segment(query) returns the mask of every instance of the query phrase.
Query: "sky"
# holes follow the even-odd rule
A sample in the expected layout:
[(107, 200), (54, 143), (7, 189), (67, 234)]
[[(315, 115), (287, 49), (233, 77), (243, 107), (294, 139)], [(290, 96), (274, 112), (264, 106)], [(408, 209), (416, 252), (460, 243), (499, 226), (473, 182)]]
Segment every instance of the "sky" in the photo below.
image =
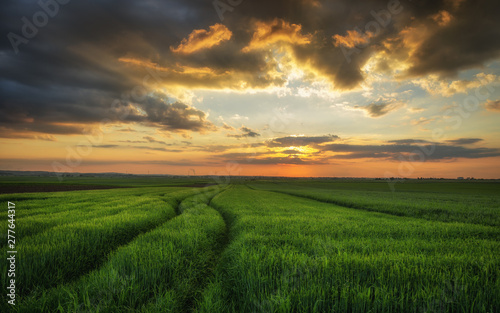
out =
[(495, 0), (411, 0), (336, 1), (320, 0), (145, 0), (139, 1), (7, 0), (0, 3), (0, 145), (0, 170), (71, 172), (115, 172), (141, 174), (353, 177), (455, 177), (500, 178), (500, 2)]

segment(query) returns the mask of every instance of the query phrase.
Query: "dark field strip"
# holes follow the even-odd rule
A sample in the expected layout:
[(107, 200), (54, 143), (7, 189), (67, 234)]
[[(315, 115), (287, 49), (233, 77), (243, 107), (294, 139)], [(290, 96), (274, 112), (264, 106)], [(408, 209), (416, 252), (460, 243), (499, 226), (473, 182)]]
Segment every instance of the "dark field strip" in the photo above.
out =
[(363, 191), (324, 189), (307, 187), (287, 186), (276, 184), (251, 184), (252, 189), (278, 192), (351, 208), (384, 213), (399, 216), (405, 216), (445, 222), (458, 222), (494, 226), (500, 226), (500, 194), (476, 195), (466, 195), (459, 193), (450, 193), (440, 194), (425, 192), (397, 192)]
[(82, 277), (73, 283), (51, 289), (46, 292), (26, 297), (20, 301), (19, 312), (186, 312), (191, 310), (196, 298), (200, 293), (205, 279), (211, 272), (210, 267), (220, 249), (219, 243), (225, 232), (225, 224), (219, 213), (206, 204), (219, 190), (215, 189), (186, 199), (179, 206), (179, 215), (151, 231), (141, 235), (127, 245), (121, 247), (111, 254), (107, 262), (100, 268)]
[(232, 219), (231, 240), (223, 255), (214, 279), (205, 290), (198, 306), (198, 312), (494, 312), (500, 305), (500, 261), (497, 256), (500, 249), (500, 228), (460, 223), (445, 223), (357, 210), (278, 193), (251, 190), (242, 186), (237, 186), (215, 197), (211, 203), (219, 211)]
[(28, 193), (54, 192), (86, 190), (112, 189), (117, 188), (125, 188), (122, 186), (117, 186), (95, 185), (82, 185), (60, 184), (0, 184), (0, 194)]
[[(74, 280), (88, 272), (100, 266), (110, 252), (134, 239), (137, 235), (152, 229), (175, 216), (174, 206), (181, 200), (193, 194), (196, 190), (185, 190), (169, 196), (170, 204), (158, 198), (153, 198), (139, 206), (134, 206), (134, 202), (130, 202), (131, 206), (118, 214), (90, 220), (84, 220), (54, 227), (36, 236), (27, 238), (17, 245), (18, 254), (23, 257), (18, 259), (16, 279), (19, 286), (17, 292), (21, 295), (26, 295), (36, 290), (51, 287)], [(5, 285), (6, 263), (2, 267), (2, 285)]]

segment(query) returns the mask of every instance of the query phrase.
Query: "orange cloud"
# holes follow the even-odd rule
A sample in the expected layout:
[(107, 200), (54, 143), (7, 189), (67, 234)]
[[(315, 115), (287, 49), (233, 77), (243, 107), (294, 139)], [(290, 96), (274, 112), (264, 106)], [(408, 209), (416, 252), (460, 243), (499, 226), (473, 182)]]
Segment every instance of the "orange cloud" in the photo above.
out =
[(432, 19), (440, 26), (445, 26), (449, 24), (453, 17), (450, 13), (444, 10), (443, 10), (441, 11), (440, 11), (436, 14), (432, 16)]
[(302, 26), (297, 24), (291, 24), (281, 19), (275, 18), (273, 21), (267, 22), (257, 21), (254, 25), (254, 31), (253, 36), (248, 46), (242, 49), (242, 52), (248, 52), (252, 50), (261, 49), (273, 44), (280, 42), (284, 42), (296, 45), (301, 45), (310, 44), (312, 36), (310, 34), (306, 35), (301, 34)]
[(220, 24), (217, 24), (210, 26), (208, 31), (204, 29), (195, 30), (190, 33), (187, 39), (185, 38), (183, 39), (177, 48), (170, 47), (171, 51), (175, 53), (184, 54), (191, 54), (202, 50), (209, 49), (220, 44), (221, 42), (229, 40), (232, 36), (232, 32), (224, 25)]
[(373, 33), (369, 32), (362, 34), (356, 30), (348, 30), (346, 36), (342, 36), (337, 34), (332, 37), (334, 41), (334, 45), (337, 47), (342, 46), (349, 48), (353, 48), (358, 45), (368, 44), (370, 38), (373, 37)]
[(494, 100), (496, 101), (488, 100), (485, 104), (486, 109), (489, 111), (493, 111), (500, 112), (500, 100)]

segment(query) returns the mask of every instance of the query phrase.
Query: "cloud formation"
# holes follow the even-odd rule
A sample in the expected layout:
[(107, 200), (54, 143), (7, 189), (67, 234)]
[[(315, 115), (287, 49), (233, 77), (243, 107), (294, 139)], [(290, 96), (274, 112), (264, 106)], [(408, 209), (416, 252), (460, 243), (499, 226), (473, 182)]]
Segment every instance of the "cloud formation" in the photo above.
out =
[(450, 160), (460, 158), (475, 159), (500, 156), (500, 149), (496, 148), (475, 147), (473, 148), (462, 147), (465, 145), (481, 141), (481, 139), (475, 138), (463, 138), (455, 140), (451, 140), (446, 143), (436, 143), (411, 139), (388, 142), (391, 144), (369, 145), (337, 144), (331, 144), (322, 146), (322, 151), (328, 151), (337, 153), (331, 158), (336, 159), (362, 159), (367, 158), (371, 159), (404, 160), (409, 159), (422, 162), (429, 161)]
[(389, 113), (398, 109), (403, 106), (403, 104), (399, 102), (393, 101), (391, 102), (386, 102), (370, 103), (369, 105), (365, 106), (357, 106), (359, 105), (354, 106), (355, 109), (364, 110), (369, 117), (376, 118), (383, 116)]
[[(362, 1), (308, 1), (304, 0), (244, 1), (220, 22), (211, 2), (194, 0), (178, 1), (90, 1), (72, 3), (60, 8), (60, 12), (27, 43), (19, 45), (17, 55), (7, 37), (0, 44), (0, 136), (8, 138), (30, 138), (54, 141), (56, 135), (77, 135), (105, 120), (122, 125), (126, 129), (135, 124), (157, 128), (160, 132), (203, 133), (217, 130), (207, 112), (185, 102), (167, 97), (160, 90), (171, 92), (195, 89), (227, 91), (263, 90), (287, 86), (290, 74), (300, 70), (307, 81), (326, 80), (336, 92), (360, 88), (370, 74), (367, 66), (376, 61), (403, 78), (422, 79), (420, 86), (428, 92), (448, 96), (469, 91), (479, 86), (477, 81), (498, 82), (498, 75), (486, 73), (478, 74), (475, 79), (455, 79), (444, 83), (443, 78), (454, 77), (464, 69), (477, 68), (500, 57), (500, 3), (494, 0), (468, 1), (400, 1), (401, 13), (388, 15), (388, 0)], [(0, 4), (1, 32), (22, 35), (22, 18), (40, 10), (37, 2), (5, 1)], [(354, 107), (374, 118), (382, 117), (404, 105), (401, 101), (387, 101), (383, 100)], [(325, 144), (336, 140), (328, 137), (326, 143), (315, 137), (299, 138), (275, 138), (266, 145), (278, 147)], [(236, 138), (258, 137), (258, 132), (248, 129), (229, 135)], [(500, 111), (498, 100), (485, 102), (485, 107), (491, 111)], [(352, 49), (348, 59), (341, 48)], [(414, 120), (422, 125), (428, 120)], [(230, 126), (224, 125), (223, 129), (231, 132)], [(378, 30), (367, 26), (378, 24)]]
[(216, 129), (214, 125), (206, 119), (207, 115), (202, 111), (179, 102), (169, 103), (165, 98), (158, 96), (153, 96), (145, 98), (147, 99), (136, 105), (145, 112), (145, 115), (135, 115), (128, 118), (131, 120), (137, 120), (149, 125), (154, 126), (160, 129), (173, 132), (186, 130), (200, 132), (212, 131)]
[(494, 100), (496, 101), (489, 100), (485, 103), (485, 107), (488, 111), (499, 112), (500, 112), (500, 100)]
[(446, 140), (447, 143), (459, 145), (465, 145), (474, 144), (483, 141), (483, 139), (481, 138), (457, 138), (459, 139), (454, 139)]
[(323, 136), (291, 136), (275, 138), (266, 142), (267, 147), (289, 147), (293, 146), (298, 147), (303, 146), (316, 145), (335, 141), (339, 139), (339, 137), (335, 135), (327, 135)]
[(239, 128), (241, 134), (228, 134), (227, 137), (242, 138), (252, 137), (256, 137), (260, 136), (260, 134), (253, 130), (247, 127), (243, 126)]
[(203, 29), (195, 30), (191, 32), (187, 38), (183, 39), (177, 48), (171, 47), (172, 52), (176, 53), (185, 54), (190, 54), (195, 53), (201, 50), (208, 49), (218, 45), (222, 42), (231, 39), (232, 33), (225, 25), (219, 24), (215, 24), (210, 26), (208, 31)]
[(242, 49), (243, 52), (248, 52), (257, 49), (262, 49), (274, 44), (280, 43), (278, 44), (305, 45), (311, 43), (311, 35), (302, 34), (302, 29), (301, 25), (291, 24), (282, 19), (276, 18), (269, 22), (256, 21), (253, 26), (253, 34), (251, 39), (247, 46)]
[(354, 48), (359, 45), (364, 45), (368, 43), (370, 38), (373, 36), (373, 33), (367, 32), (369, 33), (362, 34), (356, 30), (347, 30), (347, 34), (344, 36), (337, 34), (333, 36), (334, 44), (334, 45), (338, 47), (341, 46), (349, 48)]

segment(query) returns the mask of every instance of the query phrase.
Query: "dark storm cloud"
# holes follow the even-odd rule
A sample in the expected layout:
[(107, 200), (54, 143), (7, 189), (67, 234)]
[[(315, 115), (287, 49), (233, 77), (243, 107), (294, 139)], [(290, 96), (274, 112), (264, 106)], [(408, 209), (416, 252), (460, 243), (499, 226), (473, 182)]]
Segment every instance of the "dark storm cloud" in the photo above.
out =
[(446, 76), (454, 75), (460, 70), (480, 66), (486, 61), (496, 58), (500, 56), (500, 21), (497, 16), (500, 11), (500, 2), (489, 0), (469, 1), (447, 1), (451, 4), (455, 2), (455, 5), (448, 5), (444, 7), (452, 16), (449, 24), (429, 33), (424, 41), (416, 50), (411, 59), (412, 65), (409, 70), (409, 74), (416, 76), (431, 73), (436, 73)]
[[(148, 72), (144, 69), (139, 73), (133, 73), (119, 64), (118, 59), (124, 56), (139, 56), (146, 58), (160, 54), (161, 49), (168, 49), (171, 43), (184, 35), (185, 29), (198, 25), (204, 25), (206, 21), (199, 13), (211, 5), (201, 1), (193, 8), (181, 2), (93, 1), (72, 1), (65, 5), (60, 5), (57, 14), (49, 19), (47, 25), (38, 28), (37, 34), (26, 43), (18, 46), (19, 52), (15, 54), (8, 37), (9, 32), (22, 36), (23, 15), (30, 19), (41, 9), (35, 1), (3, 1), (0, 10), (2, 40), (0, 44), (0, 121), (9, 133), (36, 132), (51, 134), (81, 134), (84, 127), (77, 125), (71, 127), (67, 124), (95, 124), (104, 119), (119, 121), (126, 106), (112, 109), (112, 102), (125, 96), (124, 103), (131, 103), (130, 94), (133, 89)], [(145, 118), (131, 114), (123, 122), (135, 121), (158, 126), (164, 130), (175, 131), (189, 130), (204, 131), (206, 126), (212, 127), (204, 119), (204, 113), (179, 103), (168, 104), (166, 108), (160, 109), (149, 98), (143, 106), (151, 115)], [(185, 120), (194, 116), (197, 120)]]
[(136, 114), (128, 116), (126, 119), (130, 121), (139, 121), (148, 125), (157, 127), (164, 130), (171, 131), (187, 130), (192, 131), (202, 132), (210, 130), (215, 130), (215, 126), (213, 124), (206, 120), (206, 113), (200, 110), (188, 106), (180, 102), (170, 103), (163, 96), (156, 94), (153, 96), (148, 96), (145, 100), (137, 105), (144, 111), (146, 115)]
[[(87, 129), (85, 125), (94, 126), (104, 120), (120, 123), (141, 123), (148, 126), (156, 127), (161, 130), (175, 132), (190, 131), (203, 132), (215, 130), (215, 126), (206, 119), (206, 114), (202, 111), (179, 102), (170, 102), (164, 95), (156, 93), (148, 96), (142, 101), (138, 103), (114, 99), (105, 93), (80, 91), (77, 96), (61, 94), (56, 97), (48, 95), (45, 100), (38, 93), (32, 94), (27, 91), (16, 99), (8, 97), (0, 103), (0, 122), (4, 123), (0, 131), (0, 136), (8, 132), (29, 132), (66, 135), (71, 134), (81, 134)], [(57, 93), (57, 89), (52, 92)]]
[[(49, 134), (78, 134), (85, 127), (106, 119), (128, 123), (135, 122), (157, 127), (164, 131), (207, 131), (215, 129), (203, 112), (178, 102), (167, 102), (156, 93), (140, 103), (130, 98), (131, 90), (142, 83), (145, 76), (154, 72), (152, 83), (188, 88), (192, 87), (241, 89), (241, 81), (249, 87), (262, 88), (285, 84), (286, 78), (274, 74), (276, 63), (266, 43), (286, 48), (297, 64), (327, 78), (339, 89), (352, 89), (364, 80), (362, 69), (371, 53), (385, 49), (383, 43), (390, 39), (392, 46), (386, 51), (389, 59), (393, 57), (409, 61), (408, 75), (417, 76), (432, 73), (451, 75), (461, 69), (480, 66), (485, 62), (499, 56), (500, 48), (500, 2), (493, 0), (467, 1), (400, 1), (401, 13), (393, 14), (387, 20), (388, 0), (364, 1), (262, 0), (244, 1), (220, 20), (211, 0), (170, 1), (95, 0), (91, 1), (73, 1), (59, 6), (58, 10), (34, 36), (17, 45), (18, 53), (13, 50), (10, 33), (23, 37), (24, 17), (32, 21), (34, 15), (42, 10), (36, 1), (3, 1), (0, 5), (0, 35), (0, 121), (7, 132), (33, 136), (29, 132)], [(194, 30), (205, 30), (204, 40), (209, 40), (211, 25), (224, 24), (225, 38), (189, 54), (176, 54), (176, 46), (193, 44), (187, 39)], [(413, 43), (411, 56), (401, 33), (409, 27), (422, 30), (419, 42)], [(391, 107), (379, 102), (364, 108), (373, 117), (385, 115)], [(120, 118), (130, 105), (144, 112), (130, 114), (124, 121)], [(449, 22), (435, 17), (444, 10), (451, 16)], [(123, 106), (110, 107), (115, 99), (123, 99)], [(357, 43), (347, 50), (351, 54), (346, 58), (344, 49), (349, 42)], [(350, 38), (356, 29), (363, 40)], [(380, 25), (370, 31), (368, 25)], [(151, 68), (157, 64), (160, 71)]]

